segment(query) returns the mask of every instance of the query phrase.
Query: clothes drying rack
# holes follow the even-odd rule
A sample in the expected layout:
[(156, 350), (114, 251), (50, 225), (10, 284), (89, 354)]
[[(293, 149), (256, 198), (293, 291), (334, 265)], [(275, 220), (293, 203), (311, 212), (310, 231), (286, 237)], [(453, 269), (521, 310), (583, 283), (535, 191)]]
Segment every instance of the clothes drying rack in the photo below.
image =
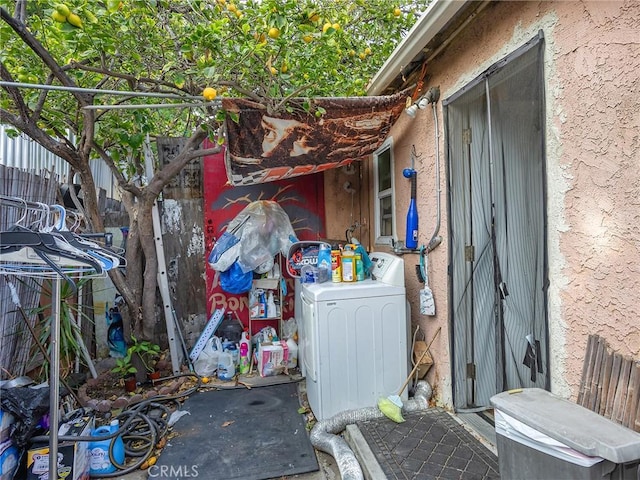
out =
[[(37, 202), (29, 202), (20, 198), (0, 195), (0, 204), (5, 208), (14, 208), (21, 212), (21, 217), (10, 229), (0, 232), (0, 275), (26, 276), (52, 280), (50, 336), (50, 363), (49, 386), (50, 390), (49, 415), (49, 478), (53, 478), (52, 471), (57, 475), (60, 379), (59, 375), (60, 357), (60, 336), (61, 282), (66, 281), (76, 292), (76, 286), (73, 279), (81, 276), (95, 278), (106, 275), (107, 270), (124, 266), (124, 259), (114, 251), (89, 241), (69, 230), (66, 224), (66, 209), (59, 205), (49, 205)], [(39, 234), (47, 239), (41, 244), (37, 243)], [(111, 234), (90, 234), (94, 238)], [(28, 226), (23, 223), (36, 217), (36, 221), (32, 221)], [(58, 222), (51, 222), (55, 217)], [(71, 245), (74, 240), (78, 243)]]

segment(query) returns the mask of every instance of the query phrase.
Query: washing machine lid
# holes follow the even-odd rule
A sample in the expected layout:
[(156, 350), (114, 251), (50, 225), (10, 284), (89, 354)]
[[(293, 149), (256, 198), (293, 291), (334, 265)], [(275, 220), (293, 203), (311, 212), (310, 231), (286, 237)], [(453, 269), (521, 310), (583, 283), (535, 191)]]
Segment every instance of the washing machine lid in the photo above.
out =
[(334, 283), (332, 282), (302, 284), (302, 292), (304, 297), (312, 301), (324, 301), (368, 298), (401, 295), (405, 295), (405, 288), (386, 284), (376, 280), (368, 279), (363, 281)]

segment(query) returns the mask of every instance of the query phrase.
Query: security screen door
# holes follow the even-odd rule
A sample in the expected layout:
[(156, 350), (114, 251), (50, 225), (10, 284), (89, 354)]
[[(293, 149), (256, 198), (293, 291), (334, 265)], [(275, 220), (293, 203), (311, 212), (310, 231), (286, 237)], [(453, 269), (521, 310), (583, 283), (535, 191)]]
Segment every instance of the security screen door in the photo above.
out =
[(469, 85), (444, 101), (448, 170), (450, 266), (450, 318), (452, 329), (453, 383), (454, 405), (457, 411), (490, 408), (490, 396), (505, 390), (521, 387), (549, 388), (547, 311), (546, 302), (547, 280), (544, 121), (543, 38), (541, 34), (491, 67)]

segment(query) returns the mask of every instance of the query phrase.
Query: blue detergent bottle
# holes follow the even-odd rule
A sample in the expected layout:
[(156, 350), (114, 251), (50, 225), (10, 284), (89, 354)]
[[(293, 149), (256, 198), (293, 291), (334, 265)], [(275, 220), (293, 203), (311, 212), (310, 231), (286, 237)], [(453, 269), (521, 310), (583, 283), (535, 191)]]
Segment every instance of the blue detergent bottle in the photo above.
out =
[[(124, 464), (125, 456), (124, 444), (121, 436), (117, 436), (114, 441), (113, 438), (97, 441), (93, 441), (89, 443), (90, 464), (90, 475), (96, 475), (112, 473), (116, 471), (116, 467), (111, 461), (109, 454), (110, 443), (114, 442), (112, 450), (113, 459), (120, 465)], [(114, 433), (119, 429), (119, 424), (118, 420), (113, 420), (110, 425), (99, 427), (91, 431), (91, 436), (99, 437)]]

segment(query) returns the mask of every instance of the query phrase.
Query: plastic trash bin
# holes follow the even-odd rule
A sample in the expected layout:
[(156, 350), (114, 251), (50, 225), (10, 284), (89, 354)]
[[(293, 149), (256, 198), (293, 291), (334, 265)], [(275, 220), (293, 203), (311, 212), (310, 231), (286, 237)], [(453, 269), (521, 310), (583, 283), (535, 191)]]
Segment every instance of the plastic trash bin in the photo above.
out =
[(496, 410), (496, 437), (501, 478), (512, 480), (559, 479), (596, 480), (640, 480), (640, 434), (633, 431), (581, 406), (560, 398), (542, 389), (532, 388), (500, 393), (492, 397), (491, 402)]

